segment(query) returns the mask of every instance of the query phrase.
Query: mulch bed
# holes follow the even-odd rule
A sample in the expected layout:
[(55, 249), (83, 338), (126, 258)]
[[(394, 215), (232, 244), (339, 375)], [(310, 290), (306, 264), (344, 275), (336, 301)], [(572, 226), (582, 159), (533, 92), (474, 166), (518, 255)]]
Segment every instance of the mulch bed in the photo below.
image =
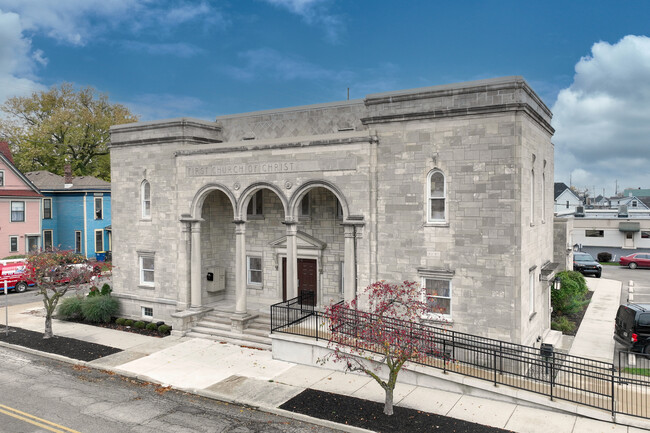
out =
[(117, 324), (113, 321), (106, 323), (101, 323), (89, 322), (81, 320), (66, 319), (66, 321), (81, 323), (86, 325), (112, 329), (127, 332), (148, 336), (162, 338), (170, 334), (169, 333), (163, 335), (156, 331), (149, 330), (145, 329), (139, 329), (132, 326), (127, 327), (127, 326)]
[[(408, 433), (425, 432), (486, 433), (509, 432), (509, 430), (500, 429), (444, 416), (401, 407), (395, 406), (393, 416), (383, 415), (383, 403), (379, 403), (347, 396), (309, 389), (307, 389), (282, 405), (281, 409), (335, 422), (349, 425), (379, 432), (401, 432)], [(435, 389), (430, 392), (435, 393)]]
[(92, 361), (121, 351), (123, 350), (103, 345), (65, 337), (55, 336), (49, 339), (43, 339), (43, 333), (14, 327), (9, 327), (8, 337), (4, 327), (0, 327), (0, 341), (29, 348), (40, 351), (64, 356), (70, 358), (85, 361)]
[[(585, 300), (589, 301), (582, 309), (577, 312), (572, 314), (568, 314), (564, 315), (568, 320), (576, 325), (574, 330), (571, 332), (564, 332), (565, 335), (575, 336), (580, 326), (590, 302), (591, 298), (592, 298), (594, 293), (593, 291), (589, 291), (585, 296)], [(551, 316), (551, 321), (555, 320), (558, 316), (553, 312)]]

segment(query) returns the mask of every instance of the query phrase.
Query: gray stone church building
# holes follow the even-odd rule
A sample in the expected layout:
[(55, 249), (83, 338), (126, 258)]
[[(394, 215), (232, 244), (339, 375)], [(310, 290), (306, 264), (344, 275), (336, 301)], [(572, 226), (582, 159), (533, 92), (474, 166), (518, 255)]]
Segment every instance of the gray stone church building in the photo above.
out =
[(124, 315), (173, 322), (176, 331), (185, 332), (209, 309), (232, 307), (233, 328), (245, 327), (248, 318), (276, 303), (307, 291), (315, 292), (317, 308), (342, 299), (351, 299), (367, 285), (378, 280), (417, 280), (423, 288), (423, 297), (439, 311), (425, 320), (445, 322), (454, 330), (525, 344), (537, 342), (550, 327), (550, 283), (553, 271), (553, 148), (550, 110), (520, 76), (367, 95), (364, 99), (222, 116), (212, 122), (185, 118), (120, 125), (111, 128), (113, 264), (114, 295), (120, 298)]

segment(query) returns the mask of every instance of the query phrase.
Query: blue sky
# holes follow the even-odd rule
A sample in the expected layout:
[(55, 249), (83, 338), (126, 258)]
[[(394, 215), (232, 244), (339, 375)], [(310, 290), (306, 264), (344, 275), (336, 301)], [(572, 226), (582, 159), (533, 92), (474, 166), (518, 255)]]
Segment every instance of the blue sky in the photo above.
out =
[(188, 1), (137, 0), (0, 0), (0, 102), (10, 96), (23, 95), (67, 81), (108, 93), (112, 101), (125, 104), (143, 120), (188, 116), (212, 120), (216, 115), (343, 100), (349, 86), (352, 99), (379, 92), (511, 75), (522, 75), (555, 113), (556, 180), (613, 195), (616, 181), (622, 187), (650, 187), (650, 38), (650, 1), (497, 1), (273, 0)]

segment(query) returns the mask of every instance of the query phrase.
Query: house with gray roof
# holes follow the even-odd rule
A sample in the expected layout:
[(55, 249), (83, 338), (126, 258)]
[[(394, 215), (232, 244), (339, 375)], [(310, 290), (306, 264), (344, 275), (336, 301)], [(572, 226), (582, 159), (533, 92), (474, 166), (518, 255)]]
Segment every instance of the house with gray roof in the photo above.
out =
[(44, 249), (53, 248), (76, 251), (88, 258), (105, 257), (106, 253), (111, 251), (111, 183), (91, 176), (72, 176), (70, 166), (66, 166), (64, 177), (47, 171), (37, 171), (26, 173), (27, 178), (44, 194), (42, 209), (42, 244)]

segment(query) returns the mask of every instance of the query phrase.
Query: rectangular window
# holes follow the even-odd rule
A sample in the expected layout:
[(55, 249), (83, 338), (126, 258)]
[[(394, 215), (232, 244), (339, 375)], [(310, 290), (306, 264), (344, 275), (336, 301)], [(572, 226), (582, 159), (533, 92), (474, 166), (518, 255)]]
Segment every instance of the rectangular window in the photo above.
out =
[(536, 272), (532, 271), (529, 274), (529, 314), (532, 315), (535, 313), (535, 273)]
[(103, 230), (99, 229), (101, 230), (95, 230), (95, 252), (99, 252), (104, 251), (104, 234)]
[(103, 219), (103, 197), (95, 197), (94, 200), (94, 206), (95, 218), (93, 219), (99, 220)]
[(19, 251), (18, 246), (18, 236), (10, 236), (10, 252), (17, 252)]
[(53, 231), (51, 230), (44, 230), (43, 233), (43, 248), (46, 250), (51, 250), (53, 247)]
[(641, 231), (641, 238), (644, 239), (650, 239), (650, 231)]
[(588, 237), (600, 237), (600, 238), (604, 237), (604, 230), (585, 230), (585, 236)]
[(142, 317), (150, 319), (153, 318), (153, 308), (151, 307), (142, 307)]
[(253, 256), (247, 256), (247, 280), (248, 284), (258, 285), (262, 285), (262, 278), (263, 274), (262, 267), (262, 258)]
[(440, 316), (447, 319), (451, 318), (451, 281), (428, 278), (424, 278), (423, 282), (425, 301), (428, 306), (436, 316)]
[(143, 254), (139, 256), (140, 278), (140, 284), (147, 286), (154, 286), (154, 258), (153, 254)]
[(428, 174), (428, 190), (427, 195), (428, 203), (427, 218), (428, 222), (446, 222), (446, 186), (444, 174), (438, 170), (434, 170)]
[(4, 171), (2, 170), (0, 170), (0, 187), (4, 186)]
[(247, 215), (251, 215), (262, 216), (263, 214), (263, 190), (261, 190), (256, 192), (250, 200), (247, 209)]
[(43, 218), (46, 219), (51, 219), (52, 217), (52, 199), (50, 198), (44, 198), (43, 201)]
[(80, 231), (75, 231), (75, 252), (77, 253), (81, 253), (82, 251), (82, 232)]
[(11, 201), (11, 222), (25, 222), (25, 201)]

